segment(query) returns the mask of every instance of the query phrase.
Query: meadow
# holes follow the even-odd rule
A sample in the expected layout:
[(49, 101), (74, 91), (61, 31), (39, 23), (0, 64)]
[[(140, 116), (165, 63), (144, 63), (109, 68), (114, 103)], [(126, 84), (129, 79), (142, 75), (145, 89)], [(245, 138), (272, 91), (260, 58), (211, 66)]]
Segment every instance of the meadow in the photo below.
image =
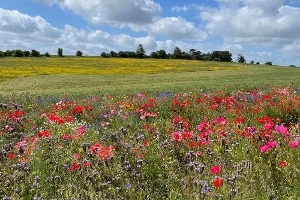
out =
[(300, 134), (300, 94), (299, 69), (291, 67), (252, 65), (244, 65), (233, 63), (201, 62), (179, 60), (153, 60), (86, 58), (69, 58), (43, 58), (39, 59), (29, 58), (1, 58), (0, 107), (0, 185), (0, 198), (5, 199), (174, 199), (297, 199), (300, 195), (300, 154), (299, 150)]

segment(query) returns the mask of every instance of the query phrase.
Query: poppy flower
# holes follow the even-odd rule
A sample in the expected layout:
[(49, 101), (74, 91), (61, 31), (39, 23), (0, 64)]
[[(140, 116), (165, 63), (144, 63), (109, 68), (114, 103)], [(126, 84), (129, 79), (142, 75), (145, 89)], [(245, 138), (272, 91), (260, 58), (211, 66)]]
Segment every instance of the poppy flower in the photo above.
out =
[(217, 166), (213, 166), (210, 170), (211, 173), (216, 175), (219, 174), (220, 170), (221, 170), (219, 166), (215, 165)]
[(14, 158), (14, 154), (12, 153), (8, 153), (7, 156), (8, 159), (13, 159)]
[(220, 178), (218, 178), (214, 180), (213, 183), (214, 187), (218, 188), (222, 186), (223, 180)]
[(278, 163), (278, 167), (283, 168), (287, 166), (287, 163), (285, 161), (281, 161)]

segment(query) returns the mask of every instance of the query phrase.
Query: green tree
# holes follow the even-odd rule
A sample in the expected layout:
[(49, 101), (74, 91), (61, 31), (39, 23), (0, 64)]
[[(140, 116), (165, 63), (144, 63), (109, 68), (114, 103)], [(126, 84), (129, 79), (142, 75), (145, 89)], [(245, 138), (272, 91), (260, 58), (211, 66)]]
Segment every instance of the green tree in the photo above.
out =
[(57, 54), (59, 57), (63, 57), (63, 49), (62, 48), (58, 48), (57, 53)]
[(266, 62), (265, 65), (272, 65), (272, 62)]
[(0, 57), (4, 57), (4, 54), (1, 50), (0, 53)]
[(6, 52), (4, 52), (4, 56), (12, 56), (12, 53), (14, 53), (10, 50), (6, 50)]
[(44, 54), (46, 57), (50, 57), (51, 55), (50, 56), (49, 52), (47, 52)]
[(164, 59), (167, 57), (167, 54), (165, 50), (159, 50), (158, 52), (157, 50), (158, 57)]
[(109, 56), (112, 57), (117, 57), (118, 55), (116, 52), (112, 51), (110, 51)]
[(139, 44), (137, 48), (136, 53), (138, 58), (144, 58), (146, 55), (146, 53), (144, 49), (142, 44)]
[(173, 56), (176, 60), (177, 59), (181, 58), (182, 53), (180, 48), (179, 47), (175, 47), (174, 51), (173, 52)]
[(256, 62), (257, 65), (260, 65), (260, 62)]
[(102, 57), (108, 57), (108, 54), (105, 52), (103, 52), (99, 55)]
[(214, 61), (229, 62), (233, 61), (232, 60), (232, 54), (228, 51), (214, 51), (210, 54), (207, 55), (210, 57), (209, 60)]
[(40, 56), (40, 52), (36, 50), (32, 49), (31, 52), (31, 56), (34, 57), (39, 57)]
[(156, 51), (152, 52), (151, 52), (150, 56), (151, 58), (155, 58), (155, 59), (159, 58), (158, 52), (154, 52)]
[(17, 49), (13, 51), (13, 57), (23, 57), (24, 55), (23, 51), (18, 49)]
[(246, 63), (245, 57), (243, 55), (239, 54), (238, 53), (237, 62), (242, 63)]
[(76, 56), (82, 56), (83, 55), (82, 51), (78, 50), (76, 53)]
[(253, 59), (250, 63), (251, 64), (253, 65), (254, 63)]
[(30, 51), (24, 51), (24, 56), (26, 57), (30, 56)]

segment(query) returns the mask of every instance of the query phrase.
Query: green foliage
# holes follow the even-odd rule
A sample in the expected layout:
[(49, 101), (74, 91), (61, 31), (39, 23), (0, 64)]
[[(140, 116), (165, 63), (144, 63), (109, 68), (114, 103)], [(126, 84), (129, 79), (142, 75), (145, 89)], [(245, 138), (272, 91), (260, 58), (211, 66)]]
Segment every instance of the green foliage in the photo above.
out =
[(4, 54), (1, 50), (0, 53), (0, 57), (4, 57)]
[(180, 48), (179, 47), (175, 47), (174, 51), (173, 52), (173, 58), (178, 59), (180, 59), (182, 55), (182, 52)]
[(252, 66), (254, 63), (253, 59), (250, 63)]
[(36, 50), (32, 49), (31, 52), (31, 56), (34, 57), (40, 57), (40, 52)]
[(44, 55), (47, 57), (51, 57), (52, 56), (48, 53), (50, 52), (46, 52)]
[[(237, 62), (242, 63), (246, 63), (245, 57), (243, 55), (239, 54), (237, 58)], [(253, 61), (253, 63), (254, 63), (254, 62)]]
[(26, 51), (28, 50), (24, 51), (24, 55), (25, 57), (29, 57), (30, 55), (30, 51)]
[(104, 52), (103, 51), (100, 55), (100, 56), (105, 58), (108, 57), (108, 54)]
[(24, 56), (24, 52), (21, 50), (17, 49), (13, 51), (12, 56), (15, 57), (23, 57)]
[(210, 60), (215, 61), (228, 62), (232, 62), (232, 54), (228, 51), (213, 51), (210, 55)]
[(137, 56), (136, 52), (132, 51), (119, 51), (118, 56), (121, 58), (136, 58), (138, 55)]
[(257, 65), (260, 65), (260, 62), (256, 62)]
[(110, 57), (117, 57), (118, 55), (116, 52), (112, 51), (110, 51), (109, 56)]
[(76, 56), (82, 56), (83, 55), (82, 51), (78, 50), (76, 52)]
[(57, 54), (59, 57), (63, 57), (63, 49), (62, 48), (58, 48), (57, 53)]
[(272, 65), (272, 62), (266, 62), (265, 65)]
[(146, 53), (142, 44), (139, 44), (136, 51), (136, 54), (138, 58), (142, 58), (146, 57)]

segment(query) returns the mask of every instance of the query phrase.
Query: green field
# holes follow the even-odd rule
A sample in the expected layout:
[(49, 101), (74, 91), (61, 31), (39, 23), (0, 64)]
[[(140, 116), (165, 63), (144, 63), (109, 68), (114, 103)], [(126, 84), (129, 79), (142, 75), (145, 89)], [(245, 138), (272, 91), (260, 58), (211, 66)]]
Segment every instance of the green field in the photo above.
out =
[(0, 58), (0, 95), (7, 95), (28, 93), (36, 95), (69, 94), (89, 94), (126, 93), (144, 91), (158, 92), (163, 91), (197, 91), (201, 89), (214, 89), (223, 88), (227, 86), (238, 88), (260, 86), (264, 86), (268, 84), (281, 86), (288, 85), (300, 85), (300, 69), (293, 67), (265, 66), (266, 65), (250, 65), (234, 63), (207, 62), (183, 60), (123, 59), (92, 57), (68, 57), (60, 58), (55, 57), (51, 58)]

